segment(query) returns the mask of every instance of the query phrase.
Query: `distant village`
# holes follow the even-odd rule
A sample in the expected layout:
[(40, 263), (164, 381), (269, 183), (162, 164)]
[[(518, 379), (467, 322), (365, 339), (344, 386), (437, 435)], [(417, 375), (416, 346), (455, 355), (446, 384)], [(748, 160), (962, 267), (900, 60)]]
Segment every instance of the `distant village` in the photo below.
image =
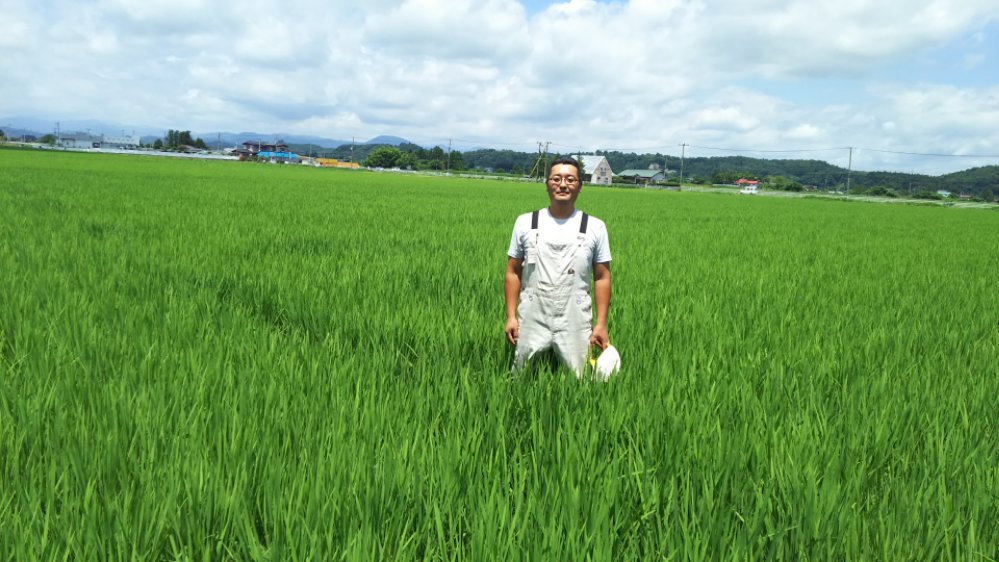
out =
[[(439, 154), (415, 167), (412, 155), (394, 146), (376, 148), (356, 161), (351, 157), (326, 152), (324, 156), (304, 156), (295, 152), (283, 141), (246, 140), (239, 146), (223, 148), (220, 141), (213, 150), (201, 139), (192, 138), (189, 131), (168, 131), (166, 138), (144, 145), (140, 136), (133, 134), (92, 134), (88, 132), (57, 132), (39, 137), (23, 132), (15, 138), (5, 138), (0, 130), (0, 139), (40, 148), (59, 148), (69, 150), (98, 150), (106, 152), (153, 152), (167, 156), (230, 160), (349, 169), (367, 168), (407, 171), (428, 170), (432, 172), (512, 175), (516, 177), (537, 177), (544, 155), (533, 155), (534, 169), (528, 173), (531, 164), (503, 169), (488, 159), (489, 149), (466, 152), (462, 163), (462, 153), (450, 151), (445, 154), (438, 146), (429, 152), (413, 145), (405, 149)], [(853, 172), (854, 187), (850, 187), (849, 174), (844, 186), (840, 170), (821, 162), (808, 164), (825, 175), (812, 173), (813, 180), (794, 181), (778, 173), (753, 170), (753, 160), (740, 157), (744, 161), (733, 172), (717, 169), (722, 159), (691, 159), (691, 164), (700, 168), (683, 176), (683, 185), (736, 187), (741, 194), (754, 195), (763, 191), (797, 191), (860, 195), (888, 198), (905, 198), (994, 202), (995, 167), (975, 169), (942, 177), (932, 177), (913, 174)], [(640, 162), (641, 168), (628, 168), (615, 172), (608, 157), (622, 159), (619, 153), (601, 154), (574, 154), (582, 163), (583, 181), (596, 185), (625, 185), (679, 189), (681, 184), (680, 173), (656, 162)], [(704, 164), (717, 168), (705, 174)], [(374, 157), (379, 151), (389, 159)], [(775, 161), (761, 161), (771, 168)]]
[[(211, 151), (201, 141), (197, 144), (178, 144), (173, 150), (180, 154), (225, 156), (243, 161), (261, 161), (273, 163), (310, 165), (324, 167), (356, 169), (360, 167), (359, 163), (331, 158), (302, 156), (289, 150), (289, 146), (282, 141), (268, 142), (257, 140), (249, 140), (242, 143), (241, 147)], [(599, 185), (611, 185), (614, 181), (648, 185), (660, 184), (666, 180), (669, 172), (655, 164), (644, 170), (630, 169), (615, 173), (605, 156), (594, 154), (578, 154), (577, 158), (584, 165), (583, 178), (587, 183)], [(143, 147), (140, 137), (136, 135), (93, 135), (84, 131), (57, 135), (52, 140), (55, 146), (68, 149), (138, 150)], [(758, 182), (753, 181), (754, 188)]]
[[(350, 168), (359, 168), (358, 163), (329, 158), (301, 156), (289, 150), (288, 145), (281, 141), (270, 143), (258, 140), (244, 141), (240, 147), (211, 151), (200, 138), (198, 143), (179, 143), (174, 147), (170, 147), (171, 151), (179, 154), (222, 157), (241, 160), (251, 160), (275, 163), (311, 165), (321, 167)], [(24, 137), (24, 142), (49, 142), (56, 147), (77, 150), (90, 150), (95, 149), (115, 151), (131, 151), (145, 149), (138, 135), (94, 135), (87, 132), (75, 132), (55, 135), (48, 139), (28, 138)]]

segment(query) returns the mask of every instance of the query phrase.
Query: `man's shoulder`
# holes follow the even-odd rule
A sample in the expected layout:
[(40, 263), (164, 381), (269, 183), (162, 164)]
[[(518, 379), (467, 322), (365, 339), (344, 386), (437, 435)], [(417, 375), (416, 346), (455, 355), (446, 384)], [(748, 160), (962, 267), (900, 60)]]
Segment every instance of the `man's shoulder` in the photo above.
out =
[(588, 228), (592, 227), (597, 230), (602, 230), (606, 231), (606, 225), (604, 221), (597, 217), (588, 214)]
[(515, 229), (522, 230), (529, 230), (531, 225), (532, 220), (532, 216), (533, 210), (519, 215), (516, 219), (514, 225)]

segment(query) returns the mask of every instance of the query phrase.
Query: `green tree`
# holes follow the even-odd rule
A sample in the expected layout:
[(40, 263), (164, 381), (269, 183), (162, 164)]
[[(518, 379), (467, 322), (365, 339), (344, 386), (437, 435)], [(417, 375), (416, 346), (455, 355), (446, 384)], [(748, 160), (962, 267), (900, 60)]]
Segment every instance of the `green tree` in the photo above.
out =
[(398, 148), (390, 146), (381, 146), (372, 151), (364, 160), (361, 165), (368, 167), (390, 168), (397, 167), (402, 156), (402, 152)]
[(981, 197), (984, 201), (991, 202), (995, 199), (993, 191), (991, 187), (985, 187), (981, 193)]
[(157, 150), (161, 150), (162, 149), (164, 145), (162, 140), (157, 138), (153, 143), (152, 147)]
[(772, 175), (767, 178), (766, 183), (769, 188), (778, 190), (787, 191), (800, 192), (803, 188), (801, 184), (795, 181), (789, 179), (781, 175)]
[(446, 156), (444, 150), (439, 146), (434, 146), (429, 152), (427, 156), (427, 164), (430, 169), (439, 170), (443, 170), (445, 166)]
[(40, 142), (44, 144), (52, 145), (55, 144), (55, 136), (52, 134), (46, 134), (41, 137)]
[(933, 191), (927, 190), (921, 190), (913, 195), (914, 198), (919, 199), (936, 200), (940, 200), (944, 198), (941, 195)]
[[(193, 139), (190, 131), (183, 131), (170, 129), (167, 133), (165, 141), (165, 147), (172, 149), (176, 149), (183, 145), (190, 146), (198, 146), (198, 142)], [(205, 145), (204, 141), (202, 140), (200, 145)]]
[(532, 170), (537, 154), (527, 153), (507, 150), (481, 149), (464, 152), (462, 156), (467, 169), (481, 169), (486, 170), (490, 169), (497, 172), (510, 172), (519, 175), (524, 175)]
[(462, 154), (460, 151), (451, 151), (449, 158), (449, 170), (462, 170), (466, 169), (466, 168)]
[(396, 165), (401, 168), (411, 170), (417, 169), (418, 165), (418, 159), (416, 155), (412, 152), (401, 152), (401, 153)]
[(896, 197), (897, 195), (894, 191), (886, 186), (882, 185), (876, 185), (867, 190), (867, 194), (873, 196), (892, 197)]
[(731, 171), (717, 170), (711, 174), (711, 182), (717, 184), (730, 185), (735, 183), (738, 179), (742, 179), (757, 180), (758, 178), (753, 174), (741, 171)]

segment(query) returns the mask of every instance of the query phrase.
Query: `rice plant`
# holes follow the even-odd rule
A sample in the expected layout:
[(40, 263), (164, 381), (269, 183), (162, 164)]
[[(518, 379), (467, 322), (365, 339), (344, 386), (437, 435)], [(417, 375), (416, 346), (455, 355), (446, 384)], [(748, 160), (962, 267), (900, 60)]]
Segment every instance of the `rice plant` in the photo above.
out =
[(999, 395), (998, 252), (999, 213), (979, 210), (584, 187), (579, 206), (608, 222), (614, 256), (610, 336), (624, 358), (625, 370), (608, 383), (580, 382), (563, 369), (544, 364), (528, 375), (512, 376), (503, 332), (502, 270), (515, 215), (546, 204), (541, 184), (340, 171), (284, 166), (0, 150), (0, 559), (9, 560), (983, 560), (999, 560)]

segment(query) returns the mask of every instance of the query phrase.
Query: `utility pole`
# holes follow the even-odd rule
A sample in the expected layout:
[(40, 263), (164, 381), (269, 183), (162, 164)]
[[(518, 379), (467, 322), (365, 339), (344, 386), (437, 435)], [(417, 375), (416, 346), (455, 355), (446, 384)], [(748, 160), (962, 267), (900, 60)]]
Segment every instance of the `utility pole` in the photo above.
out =
[(543, 143), (538, 140), (538, 157), (529, 175), (533, 178), (536, 171), (543, 182), (546, 177), (548, 169), (547, 164), (547, 154), (548, 148), (551, 143), (550, 141)]
[(685, 149), (688, 144), (684, 142), (680, 144), (681, 148), (680, 176), (679, 180), (678, 191), (682, 191), (682, 185), (684, 177), (684, 173)]
[(353, 154), (354, 150), (355, 137), (352, 136), (352, 140), (350, 154), (350, 162), (354, 162)]
[(450, 158), (451, 154), (452, 146), (452, 139), (449, 138), (447, 157), (445, 171), (446, 175), (449, 175)]
[(538, 141), (538, 156), (535, 161), (535, 163), (532, 168), (529, 174), (531, 178), (534, 178), (535, 173), (539, 171), (539, 167), (541, 163), (542, 157), (542, 145), (541, 141)]
[(545, 144), (543, 158), (544, 163), (544, 167), (542, 173), (543, 182), (547, 181), (549, 166), (547, 158), (547, 155), (551, 141), (546, 141)]
[(848, 172), (846, 188), (846, 193), (849, 194), (851, 186), (852, 166), (852, 159), (853, 147), (848, 147), (849, 151), (848, 168)]

